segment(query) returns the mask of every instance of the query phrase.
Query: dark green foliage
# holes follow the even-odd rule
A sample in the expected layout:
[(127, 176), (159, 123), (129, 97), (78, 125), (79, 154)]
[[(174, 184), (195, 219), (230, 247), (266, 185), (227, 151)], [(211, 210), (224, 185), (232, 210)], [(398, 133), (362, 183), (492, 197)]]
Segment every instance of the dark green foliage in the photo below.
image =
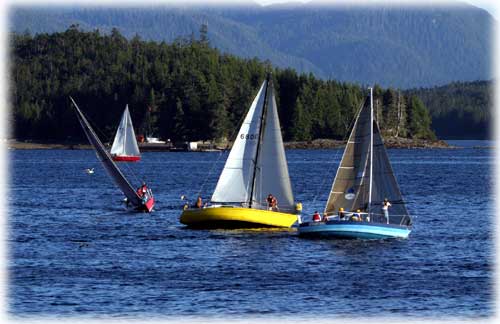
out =
[[(82, 140), (83, 136), (70, 105), (69, 95), (76, 100), (99, 132), (102, 139), (108, 141), (112, 139), (125, 105), (128, 104), (138, 134), (154, 135), (173, 140), (209, 140), (232, 139), (267, 72), (272, 72), (281, 122), (285, 140), (308, 140), (318, 138), (345, 139), (352, 125), (356, 112), (367, 92), (358, 85), (318, 79), (311, 74), (299, 74), (291, 69), (273, 68), (269, 62), (262, 62), (256, 59), (241, 59), (210, 48), (205, 35), (209, 33), (206, 26), (202, 27), (200, 39), (179, 39), (171, 44), (143, 41), (137, 36), (128, 41), (115, 29), (107, 36), (97, 32), (81, 32), (76, 25), (62, 33), (42, 34), (35, 36), (13, 34), (11, 39), (12, 61), (11, 71), (15, 137), (19, 139), (58, 140)], [(404, 98), (397, 90), (384, 90), (377, 86), (375, 96), (383, 116), (382, 129), (387, 125), (389, 135), (405, 134), (416, 137), (432, 137), (425, 107), (417, 103), (408, 117), (408, 124), (413, 126), (408, 132), (398, 116)]]
[(491, 138), (492, 125), (493, 85), (491, 81), (477, 81), (475, 82), (455, 82), (445, 86), (425, 89), (413, 89), (406, 92), (409, 95), (414, 95), (418, 96), (429, 110), (432, 118), (432, 127), (439, 138), (454, 139), (484, 139)]
[(412, 138), (429, 139), (435, 139), (435, 135), (430, 131), (431, 119), (428, 111), (422, 102), (419, 98), (415, 96), (408, 97), (408, 130)]

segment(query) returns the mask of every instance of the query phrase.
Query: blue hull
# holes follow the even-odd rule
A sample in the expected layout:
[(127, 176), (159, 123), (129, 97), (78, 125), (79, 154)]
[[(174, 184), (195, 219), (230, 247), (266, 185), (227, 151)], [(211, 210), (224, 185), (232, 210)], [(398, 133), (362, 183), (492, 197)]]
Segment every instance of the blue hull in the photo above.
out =
[(375, 239), (398, 238), (408, 238), (411, 231), (410, 227), (401, 225), (363, 222), (339, 221), (329, 221), (325, 223), (304, 223), (300, 225), (298, 229), (299, 235), (307, 237), (328, 237), (335, 238), (358, 239)]

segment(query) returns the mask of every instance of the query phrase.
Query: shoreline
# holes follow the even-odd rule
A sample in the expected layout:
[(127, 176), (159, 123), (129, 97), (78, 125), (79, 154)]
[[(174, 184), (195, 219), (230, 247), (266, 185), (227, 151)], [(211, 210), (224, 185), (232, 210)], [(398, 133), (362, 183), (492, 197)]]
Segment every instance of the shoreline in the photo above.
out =
[[(9, 150), (57, 149), (70, 150), (81, 150), (92, 149), (91, 144), (59, 143), (24, 141), (9, 140), (4, 142)], [(387, 138), (385, 142), (386, 147), (390, 149), (394, 148), (409, 149), (455, 149), (460, 147), (450, 145), (442, 140), (433, 141), (425, 140), (420, 140), (401, 138)], [(345, 147), (346, 141), (327, 139), (317, 139), (310, 141), (298, 141), (284, 142), (285, 149), (335, 149)], [(168, 144), (146, 144), (142, 143), (138, 146), (142, 152), (146, 152), (157, 151), (161, 152), (170, 151), (183, 151)], [(227, 148), (221, 145), (211, 145), (210, 148), (202, 146), (194, 152), (202, 152), (221, 151)]]

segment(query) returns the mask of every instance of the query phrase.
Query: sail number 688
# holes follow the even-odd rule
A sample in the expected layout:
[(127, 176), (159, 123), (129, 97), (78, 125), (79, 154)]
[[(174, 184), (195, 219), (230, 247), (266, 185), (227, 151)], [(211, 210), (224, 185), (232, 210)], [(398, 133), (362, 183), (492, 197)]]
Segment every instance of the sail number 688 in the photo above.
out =
[(256, 134), (246, 134), (242, 133), (241, 135), (240, 133), (240, 138), (243, 139), (252, 140), (257, 139), (258, 135)]

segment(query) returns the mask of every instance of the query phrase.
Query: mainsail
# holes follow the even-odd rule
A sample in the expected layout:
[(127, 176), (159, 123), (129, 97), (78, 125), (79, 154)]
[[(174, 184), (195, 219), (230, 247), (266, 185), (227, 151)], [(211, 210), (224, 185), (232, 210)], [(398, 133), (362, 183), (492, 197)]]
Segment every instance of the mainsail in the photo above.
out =
[(247, 114), (234, 143), (211, 200), (217, 203), (235, 203), (244, 204), (256, 208), (260, 208), (265, 204), (267, 195), (271, 193), (278, 201), (278, 205), (281, 211), (293, 211), (293, 197), (282, 139), (273, 86), (271, 81), (265, 80), (262, 85)]
[(251, 186), (254, 175), (255, 161), (260, 132), (261, 119), (264, 107), (265, 93), (267, 86), (267, 81), (264, 81), (246, 116), (235, 140), (213, 194), (211, 201), (221, 203), (248, 203), (250, 199)]
[(277, 198), (280, 211), (287, 211), (292, 212), (295, 210), (294, 205), (294, 201), (282, 137), (273, 84), (269, 82), (266, 101), (266, 108), (261, 145), (257, 163), (254, 188), (252, 200), (252, 204), (262, 205), (266, 205), (266, 198), (270, 193)]
[(110, 176), (122, 191), (132, 205), (139, 206), (141, 202), (139, 197), (134, 189), (113, 161), (110, 155), (94, 131), (74, 100), (70, 97), (71, 100), (77, 112), (77, 117), (89, 141), (95, 149), (98, 158)]
[(325, 212), (329, 214), (334, 214), (341, 208), (347, 211), (354, 211), (358, 209), (369, 212), (373, 215), (374, 220), (382, 213), (381, 209), (383, 200), (387, 198), (392, 205), (390, 209), (390, 223), (394, 223), (406, 225), (410, 224), (411, 220), (404, 204), (401, 193), (390, 164), (377, 122), (372, 118), (371, 93), (364, 102), (359, 112), (349, 138), (326, 205)]
[(128, 104), (124, 111), (116, 134), (114, 140), (110, 153), (113, 155), (122, 156), (139, 156), (140, 154), (134, 131), (132, 122), (128, 107)]

